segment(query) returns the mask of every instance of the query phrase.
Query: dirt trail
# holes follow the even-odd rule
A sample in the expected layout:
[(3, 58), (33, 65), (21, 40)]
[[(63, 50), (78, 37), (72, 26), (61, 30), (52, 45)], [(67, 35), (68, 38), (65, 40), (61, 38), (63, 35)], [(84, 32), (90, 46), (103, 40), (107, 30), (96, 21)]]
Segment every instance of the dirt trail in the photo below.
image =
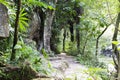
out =
[(86, 75), (84, 71), (88, 69), (84, 66), (78, 63), (73, 56), (68, 56), (64, 53), (62, 54), (61, 54), (56, 57), (54, 57), (50, 58), (50, 61), (53, 67), (56, 69), (54, 73), (53, 71), (52, 77), (53, 76), (58, 78), (55, 80), (61, 80), (65, 79), (70, 80), (87, 80), (88, 76), (89, 77), (87, 74)]
[[(50, 74), (50, 78), (44, 78), (40, 79), (42, 78), (34, 79), (35, 80), (89, 80), (87, 79), (90, 78), (92, 79), (89, 79), (90, 80), (95, 80), (91, 78), (88, 74), (85, 73), (85, 70), (89, 69), (83, 65), (82, 65), (76, 61), (75, 57), (66, 55), (67, 54), (63, 53), (59, 55), (58, 55), (55, 57), (50, 57), (49, 59), (51, 63), (53, 68), (55, 69), (51, 75)], [(114, 65), (112, 65), (110, 64), (112, 60), (112, 58), (106, 57), (101, 58), (103, 57), (99, 58), (100, 63), (101, 62), (105, 62), (107, 65), (108, 70), (109, 72), (113, 72), (114, 71), (115, 73)]]

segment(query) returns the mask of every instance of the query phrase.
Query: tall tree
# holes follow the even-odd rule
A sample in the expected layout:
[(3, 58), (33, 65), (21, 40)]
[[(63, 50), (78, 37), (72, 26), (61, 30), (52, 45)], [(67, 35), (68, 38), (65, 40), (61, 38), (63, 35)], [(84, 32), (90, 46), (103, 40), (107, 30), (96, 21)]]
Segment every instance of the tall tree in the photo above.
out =
[[(50, 52), (51, 50), (50, 45), (51, 31), (52, 24), (55, 13), (55, 10), (51, 9), (47, 9), (45, 13), (46, 14), (46, 18), (44, 24), (44, 50), (45, 48), (46, 52)], [(52, 2), (55, 6), (57, 2), (57, 0), (53, 1), (52, 1), (46, 0), (47, 3), (51, 3)]]
[(16, 16), (15, 24), (14, 35), (14, 39), (13, 43), (12, 52), (10, 60), (14, 60), (15, 58), (15, 54), (16, 50), (15, 49), (15, 45), (17, 44), (18, 38), (18, 29), (19, 17), (21, 4), (21, 0), (17, 0), (19, 1), (15, 1), (17, 7)]
[[(114, 55), (113, 58), (115, 65), (115, 67), (117, 71), (117, 77), (118, 79), (116, 80), (120, 80), (120, 56), (119, 58), (120, 55), (118, 50), (117, 49), (116, 45), (114, 44), (112, 44), (112, 48), (114, 52), (115, 56), (116, 55), (117, 60), (116, 62)], [(113, 37), (112, 41), (113, 39), (113, 41), (117, 41), (118, 30), (120, 21), (120, 13), (119, 11), (117, 18), (114, 32)]]
[[(115, 67), (117, 71), (117, 75), (116, 78), (117, 76), (116, 80), (120, 80), (120, 56), (119, 58), (120, 54), (118, 50), (117, 51), (117, 46), (114, 44), (112, 44), (112, 48), (114, 52), (115, 56), (113, 54), (113, 60), (115, 64)], [(120, 11), (119, 11), (117, 16), (116, 25), (115, 23), (115, 28), (113, 36), (112, 41), (117, 41), (118, 31), (120, 20)], [(120, 0), (118, 0), (119, 2), (120, 4)], [(116, 60), (115, 58), (116, 55)]]

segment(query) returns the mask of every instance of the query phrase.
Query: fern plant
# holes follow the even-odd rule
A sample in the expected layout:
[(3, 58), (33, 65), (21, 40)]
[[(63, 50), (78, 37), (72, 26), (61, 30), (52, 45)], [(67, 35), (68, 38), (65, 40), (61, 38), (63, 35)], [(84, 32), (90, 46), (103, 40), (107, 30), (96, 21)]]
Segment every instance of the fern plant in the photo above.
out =
[(27, 13), (27, 11), (26, 13), (24, 8), (23, 8), (20, 13), (19, 18), (19, 31), (24, 32), (26, 32), (26, 27), (28, 27), (28, 23), (26, 22), (28, 22), (28, 18), (26, 17)]
[(0, 0), (0, 3), (4, 4), (5, 6), (9, 6), (9, 3), (11, 3), (5, 0)]

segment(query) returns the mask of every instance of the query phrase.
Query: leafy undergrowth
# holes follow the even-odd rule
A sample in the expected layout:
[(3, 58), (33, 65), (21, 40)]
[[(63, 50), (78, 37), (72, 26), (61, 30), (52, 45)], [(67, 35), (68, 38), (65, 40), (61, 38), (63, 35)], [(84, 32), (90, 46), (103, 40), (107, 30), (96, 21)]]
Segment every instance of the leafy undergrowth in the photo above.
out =
[(88, 68), (90, 69), (83, 71), (90, 76), (88, 79), (89, 80), (109, 80), (109, 76), (107, 70), (107, 69), (98, 68), (92, 67), (93, 68)]
[[(90, 54), (88, 54), (83, 56), (79, 55), (77, 56), (77, 60), (78, 60), (80, 64), (86, 65), (88, 68), (88, 69), (84, 71), (84, 72), (90, 76), (88, 79), (89, 80), (110, 80), (111, 75), (112, 77), (114, 76), (111, 74), (110, 73), (108, 70), (109, 64), (113, 63), (111, 59), (112, 58), (107, 57), (107, 58), (103, 56), (104, 57), (98, 57), (98, 60), (94, 55)], [(114, 68), (114, 65), (113, 66)]]
[(10, 51), (6, 53), (3, 53), (0, 57), (1, 57), (0, 60), (0, 80), (31, 80), (32, 78), (39, 77), (42, 75), (42, 76), (49, 75), (52, 71), (53, 70), (50, 63), (46, 58), (46, 57), (47, 56), (45, 52), (44, 50), (43, 54), (46, 55), (46, 56), (41, 57), (40, 56), (39, 52), (36, 50), (35, 46), (35, 42), (31, 41), (28, 43), (24, 43), (23, 40), (19, 41), (15, 47), (16, 51), (16, 59), (13, 61), (8, 60), (10, 59), (10, 55), (11, 55)]
[(78, 55), (76, 58), (78, 62), (79, 60), (79, 63), (85, 65), (89, 67), (95, 67), (106, 68), (106, 64), (104, 62), (100, 62), (93, 54), (88, 54), (84, 55)]

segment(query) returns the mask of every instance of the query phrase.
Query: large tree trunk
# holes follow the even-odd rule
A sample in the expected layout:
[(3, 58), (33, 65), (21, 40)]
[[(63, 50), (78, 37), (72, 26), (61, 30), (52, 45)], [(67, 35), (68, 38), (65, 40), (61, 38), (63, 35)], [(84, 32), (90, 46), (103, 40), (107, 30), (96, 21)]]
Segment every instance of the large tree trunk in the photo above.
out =
[[(115, 56), (116, 54), (116, 59), (117, 59), (116, 61), (114, 55), (113, 58), (117, 72), (117, 80), (120, 80), (120, 60), (119, 56), (120, 56), (118, 51), (116, 45), (112, 44), (112, 48), (114, 51)], [(112, 38), (113, 41), (117, 41), (118, 30), (120, 21), (120, 13), (119, 11), (118, 16), (116, 22), (115, 28), (113, 36), (113, 40)]]
[[(53, 10), (47, 9), (45, 13), (46, 14), (46, 18), (44, 24), (44, 49), (47, 50), (45, 51), (49, 53), (51, 51), (50, 44), (51, 33), (52, 29), (51, 31), (52, 27), (52, 24), (55, 13), (55, 10)], [(44, 0), (48, 3), (53, 2), (56, 6), (57, 0), (53, 0), (49, 1), (50, 0)]]
[(38, 48), (38, 43), (40, 39), (40, 37), (38, 36), (40, 36), (39, 32), (40, 28), (41, 25), (38, 25), (42, 22), (41, 21), (40, 17), (37, 12), (33, 12), (32, 14), (32, 18), (30, 26), (30, 30), (29, 35), (30, 33), (29, 38), (35, 41)]
[(41, 21), (41, 23), (39, 27), (40, 27), (39, 34), (39, 38), (40, 38), (38, 42), (38, 47), (37, 47), (40, 52), (41, 52), (42, 48), (43, 48), (44, 40), (44, 34), (43, 36), (44, 32), (44, 26), (45, 18), (45, 14), (41, 8), (39, 10), (39, 14)]
[(13, 43), (12, 52), (10, 60), (14, 60), (15, 58), (15, 52), (16, 52), (15, 48), (14, 48), (17, 43), (18, 37), (18, 29), (19, 17), (21, 4), (21, 0), (18, 0), (17, 3), (17, 8), (16, 17), (15, 24), (15, 28), (14, 32), (15, 30), (14, 35), (14, 39)]
[(31, 27), (30, 30), (29, 34), (30, 32), (29, 38), (35, 41), (36, 42), (36, 46), (37, 48), (40, 52), (41, 54), (41, 50), (43, 47), (44, 39), (43, 41), (44, 34), (43, 36), (44, 32), (44, 26), (45, 18), (45, 14), (41, 8), (40, 7), (36, 7), (33, 11), (34, 11), (32, 14), (32, 20), (30, 26)]
[(51, 28), (52, 24), (55, 11), (49, 10), (46, 11), (46, 17), (45, 21), (44, 25), (45, 23), (44, 28), (44, 49), (47, 51), (45, 52), (50, 52), (51, 51), (50, 44), (51, 32)]

